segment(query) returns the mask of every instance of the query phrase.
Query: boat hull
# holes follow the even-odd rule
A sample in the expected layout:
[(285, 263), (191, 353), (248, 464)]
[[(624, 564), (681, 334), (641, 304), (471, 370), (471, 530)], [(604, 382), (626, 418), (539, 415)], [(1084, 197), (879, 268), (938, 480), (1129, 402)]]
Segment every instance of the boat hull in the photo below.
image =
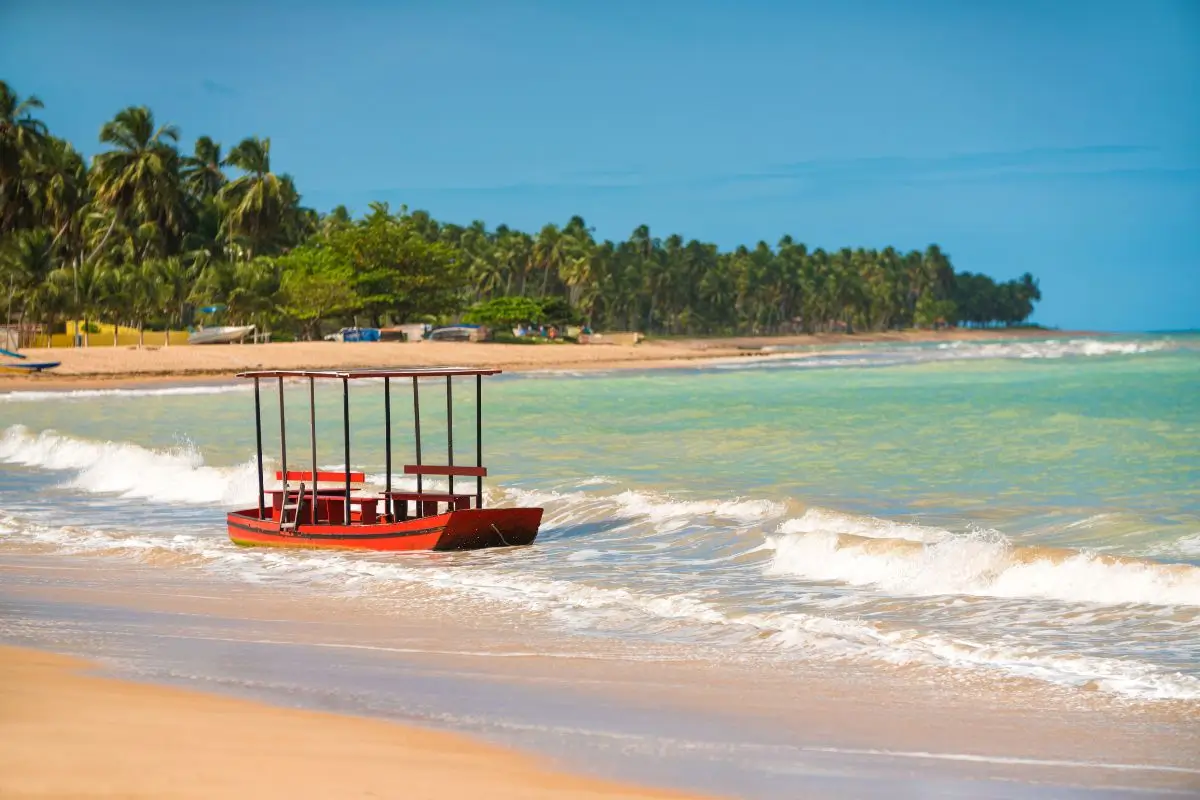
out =
[(190, 334), (187, 343), (191, 345), (214, 344), (228, 344), (242, 341), (256, 329), (254, 325), (248, 326), (228, 326), (204, 329)]
[(22, 362), (18, 363), (10, 363), (0, 364), (0, 370), (31, 373), (54, 369), (61, 365), (61, 362)]
[(228, 531), (231, 541), (242, 546), (264, 546), (385, 551), (449, 551), (527, 545), (536, 539), (543, 511), (539, 508), (491, 508), (457, 510), (442, 514), (403, 521), (372, 524), (333, 525), (329, 524), (310, 525), (300, 524), (294, 532), (279, 530), (277, 519), (259, 517), (258, 509), (230, 512), (227, 517)]

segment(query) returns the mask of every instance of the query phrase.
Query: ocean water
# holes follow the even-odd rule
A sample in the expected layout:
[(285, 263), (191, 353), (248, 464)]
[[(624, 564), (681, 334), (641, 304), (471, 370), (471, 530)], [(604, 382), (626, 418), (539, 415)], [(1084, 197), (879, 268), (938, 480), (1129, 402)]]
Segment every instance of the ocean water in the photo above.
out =
[[(225, 538), (224, 511), (255, 503), (253, 400), (246, 384), (0, 395), (0, 552), (90, 555), (203, 574), (207, 580), (339, 597), (397, 614), (486, 613), (498, 631), (542, 630), (545, 651), (637, 659), (719, 660), (766, 670), (816, 664), (953, 676), (994, 684), (1029, 679), (1065, 692), (1101, 692), (1134, 704), (1200, 700), (1200, 335), (1134, 336), (788, 350), (701, 367), (665, 370), (507, 375), (485, 381), (484, 450), (490, 503), (544, 505), (543, 532), (533, 547), (457, 554), (380, 555), (236, 548)], [(351, 386), (352, 464), (383, 482), (382, 384)], [(343, 463), (340, 386), (317, 387), (318, 463), (332, 467)], [(445, 452), (444, 385), (432, 381), (421, 390), (427, 462)], [(290, 464), (308, 464), (307, 384), (288, 384)], [(455, 437), (460, 463), (474, 458), (474, 386), (464, 381), (454, 396)], [(394, 388), (396, 474), (411, 458), (411, 393)], [(278, 463), (277, 394), (264, 390), (265, 450)]]

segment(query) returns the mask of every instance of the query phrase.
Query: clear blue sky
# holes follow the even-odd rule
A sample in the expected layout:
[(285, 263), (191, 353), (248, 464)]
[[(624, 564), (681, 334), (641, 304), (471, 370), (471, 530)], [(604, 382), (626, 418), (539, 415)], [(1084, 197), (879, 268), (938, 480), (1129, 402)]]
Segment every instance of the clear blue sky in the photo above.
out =
[(0, 0), (0, 78), (46, 102), (43, 119), (90, 154), (101, 124), (123, 106), (142, 103), (182, 129), (186, 148), (202, 133), (229, 145), (249, 133), (271, 137), (274, 168), (294, 175), (307, 204), (324, 211), (340, 203), (358, 211), (375, 199), (427, 209), (437, 218), (465, 224), (477, 219), (531, 229), (581, 213), (601, 237), (622, 238), (644, 221), (661, 237), (674, 231), (729, 247), (789, 233), (812, 246), (943, 246), (958, 268), (1010, 278), (1028, 269), (1040, 277), (1046, 297), (1035, 318), (1061, 327), (1126, 330), (1200, 327), (1200, 1), (1059, 2), (774, 2), (747, 0), (404, 2), (79, 2)]

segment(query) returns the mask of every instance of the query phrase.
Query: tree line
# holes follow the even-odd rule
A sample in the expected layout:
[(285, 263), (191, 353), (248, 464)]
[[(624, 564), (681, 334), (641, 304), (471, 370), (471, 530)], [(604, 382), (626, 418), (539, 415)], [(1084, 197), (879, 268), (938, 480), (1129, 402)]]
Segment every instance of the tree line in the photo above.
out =
[[(0, 81), (0, 280), (7, 295), (9, 321), (61, 327), (66, 320), (94, 320), (149, 329), (190, 326), (203, 307), (220, 306), (223, 323), (257, 325), (281, 338), (317, 338), (326, 328), (358, 319), (374, 324), (484, 317), (488, 308), (550, 308), (595, 328), (637, 330), (652, 334), (754, 334), (842, 330), (869, 331), (942, 324), (1015, 325), (1027, 320), (1041, 294), (1032, 275), (1000, 283), (985, 275), (958, 272), (937, 245), (907, 252), (886, 248), (811, 249), (785, 235), (774, 248), (763, 242), (730, 250), (675, 234), (660, 239), (641, 225), (624, 242), (600, 241), (581, 217), (545, 226), (535, 234), (476, 221), (466, 226), (439, 222), (423, 211), (375, 203), (357, 220), (342, 205), (323, 215), (305, 206), (291, 176), (274, 171), (269, 138), (247, 137), (227, 150), (207, 136), (198, 137), (190, 155), (180, 151), (177, 127), (158, 124), (147, 107), (126, 107), (100, 128), (101, 151), (87, 162), (69, 142), (52, 135), (36, 114), (43, 104)], [(507, 298), (527, 298), (537, 302), (522, 305)]]

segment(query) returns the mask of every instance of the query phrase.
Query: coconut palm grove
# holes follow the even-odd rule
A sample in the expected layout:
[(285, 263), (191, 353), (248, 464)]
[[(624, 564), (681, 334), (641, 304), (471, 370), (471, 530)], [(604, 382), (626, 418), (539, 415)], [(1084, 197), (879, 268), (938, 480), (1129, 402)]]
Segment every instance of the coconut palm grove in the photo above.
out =
[(907, 252), (887, 248), (812, 249), (786, 234), (772, 247), (764, 241), (723, 252), (716, 245), (674, 234), (660, 238), (642, 224), (624, 241), (598, 241), (579, 215), (532, 233), (477, 221), (464, 225), (435, 220), (428, 212), (376, 203), (357, 219), (341, 206), (324, 213), (306, 207), (292, 178), (272, 164), (270, 139), (251, 136), (229, 147), (200, 135), (190, 154), (180, 149), (180, 131), (141, 106), (122, 109), (98, 128), (102, 149), (88, 163), (70, 142), (54, 137), (37, 115), (43, 103), (0, 81), (0, 277), (7, 295), (9, 321), (63, 331), (68, 320), (92, 320), (156, 331), (192, 326), (205, 308), (217, 308), (229, 324), (255, 324), (278, 340), (319, 338), (322, 331), (356, 320), (374, 325), (420, 321), (585, 323), (599, 329), (636, 330), (651, 334), (754, 334), (881, 330), (932, 325), (1011, 326), (1026, 322), (1041, 294), (1032, 275), (1001, 283), (986, 275), (957, 271), (937, 244)]

